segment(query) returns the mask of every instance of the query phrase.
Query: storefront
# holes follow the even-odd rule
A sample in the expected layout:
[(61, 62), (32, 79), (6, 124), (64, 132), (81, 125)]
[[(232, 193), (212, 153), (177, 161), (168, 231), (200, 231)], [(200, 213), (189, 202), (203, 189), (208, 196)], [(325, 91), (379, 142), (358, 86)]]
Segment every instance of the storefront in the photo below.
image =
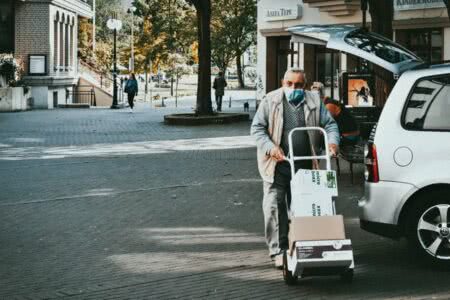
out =
[[(349, 73), (367, 73), (367, 65), (359, 59), (351, 55), (327, 49), (311, 40), (294, 40), (286, 29), (298, 25), (341, 25), (348, 24), (358, 26), (363, 18), (360, 9), (360, 1), (335, 1), (307, 0), (303, 1), (287, 0), (281, 0), (276, 2), (268, 0), (260, 0), (258, 6), (258, 99), (262, 98), (264, 94), (280, 87), (282, 78), (286, 70), (290, 67), (298, 67), (305, 70), (309, 85), (316, 80), (325, 84), (327, 96), (344, 101), (344, 91), (353, 88), (348, 86), (344, 86), (342, 78)], [(430, 0), (425, 5), (418, 1), (415, 5), (410, 1), (396, 0), (393, 27), (395, 40), (414, 52), (425, 61), (435, 63), (444, 60), (450, 60), (450, 26), (444, 5)], [(371, 78), (353, 78), (355, 83), (369, 82)], [(349, 103), (347, 94), (345, 104), (358, 105), (355, 101)], [(359, 87), (353, 89), (360, 92)], [(370, 23), (370, 14), (367, 21)]]

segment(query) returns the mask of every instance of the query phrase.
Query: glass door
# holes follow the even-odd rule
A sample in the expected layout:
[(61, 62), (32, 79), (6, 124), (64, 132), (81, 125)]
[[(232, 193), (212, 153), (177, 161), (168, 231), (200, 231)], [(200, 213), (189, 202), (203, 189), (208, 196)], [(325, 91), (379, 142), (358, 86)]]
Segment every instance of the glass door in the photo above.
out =
[(339, 86), (340, 64), (340, 53), (338, 52), (326, 49), (326, 48), (317, 46), (315, 60), (316, 64), (316, 76), (315, 81), (318, 81), (324, 84), (325, 88), (325, 96), (329, 97), (335, 100), (339, 100)]

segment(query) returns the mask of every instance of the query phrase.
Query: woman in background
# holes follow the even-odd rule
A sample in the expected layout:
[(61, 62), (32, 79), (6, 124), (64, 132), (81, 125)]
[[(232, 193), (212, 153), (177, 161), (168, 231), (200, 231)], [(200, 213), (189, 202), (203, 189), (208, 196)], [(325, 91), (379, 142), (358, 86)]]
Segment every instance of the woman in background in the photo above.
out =
[(138, 83), (137, 81), (134, 73), (131, 73), (130, 77), (126, 83), (125, 89), (125, 93), (127, 93), (128, 97), (128, 101), (130, 109), (130, 111), (131, 113), (134, 107), (134, 99), (136, 95), (137, 97), (138, 91)]

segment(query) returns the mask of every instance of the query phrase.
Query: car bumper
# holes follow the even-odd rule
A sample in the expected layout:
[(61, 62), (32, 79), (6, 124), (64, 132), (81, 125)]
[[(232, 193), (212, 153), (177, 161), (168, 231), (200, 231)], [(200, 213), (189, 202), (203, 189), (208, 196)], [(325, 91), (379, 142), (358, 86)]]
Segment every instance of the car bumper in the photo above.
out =
[[(391, 229), (397, 227), (399, 213), (408, 196), (416, 189), (413, 185), (404, 183), (381, 181), (377, 183), (365, 183), (365, 195), (358, 201), (360, 219), (362, 228), (379, 234), (389, 236)], [(385, 230), (386, 234), (382, 234)]]
[(394, 239), (399, 239), (402, 235), (401, 231), (399, 230), (399, 226), (391, 224), (380, 223), (367, 221), (363, 220), (360, 220), (360, 228), (368, 232), (387, 237)]

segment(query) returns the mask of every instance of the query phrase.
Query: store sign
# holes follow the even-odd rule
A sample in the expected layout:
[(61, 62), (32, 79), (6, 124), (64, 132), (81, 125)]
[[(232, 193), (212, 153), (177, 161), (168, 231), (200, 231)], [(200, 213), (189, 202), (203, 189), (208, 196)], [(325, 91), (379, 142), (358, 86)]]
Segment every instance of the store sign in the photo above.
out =
[(394, 0), (395, 8), (395, 10), (417, 10), (424, 9), (437, 8), (441, 8), (445, 7), (444, 1), (442, 0)]
[(46, 75), (47, 64), (46, 55), (29, 55), (29, 75)]
[(298, 19), (302, 17), (302, 11), (301, 6), (295, 6), (290, 8), (286, 7), (273, 9), (266, 9), (265, 12), (265, 20), (269, 22), (272, 21), (294, 20)]

